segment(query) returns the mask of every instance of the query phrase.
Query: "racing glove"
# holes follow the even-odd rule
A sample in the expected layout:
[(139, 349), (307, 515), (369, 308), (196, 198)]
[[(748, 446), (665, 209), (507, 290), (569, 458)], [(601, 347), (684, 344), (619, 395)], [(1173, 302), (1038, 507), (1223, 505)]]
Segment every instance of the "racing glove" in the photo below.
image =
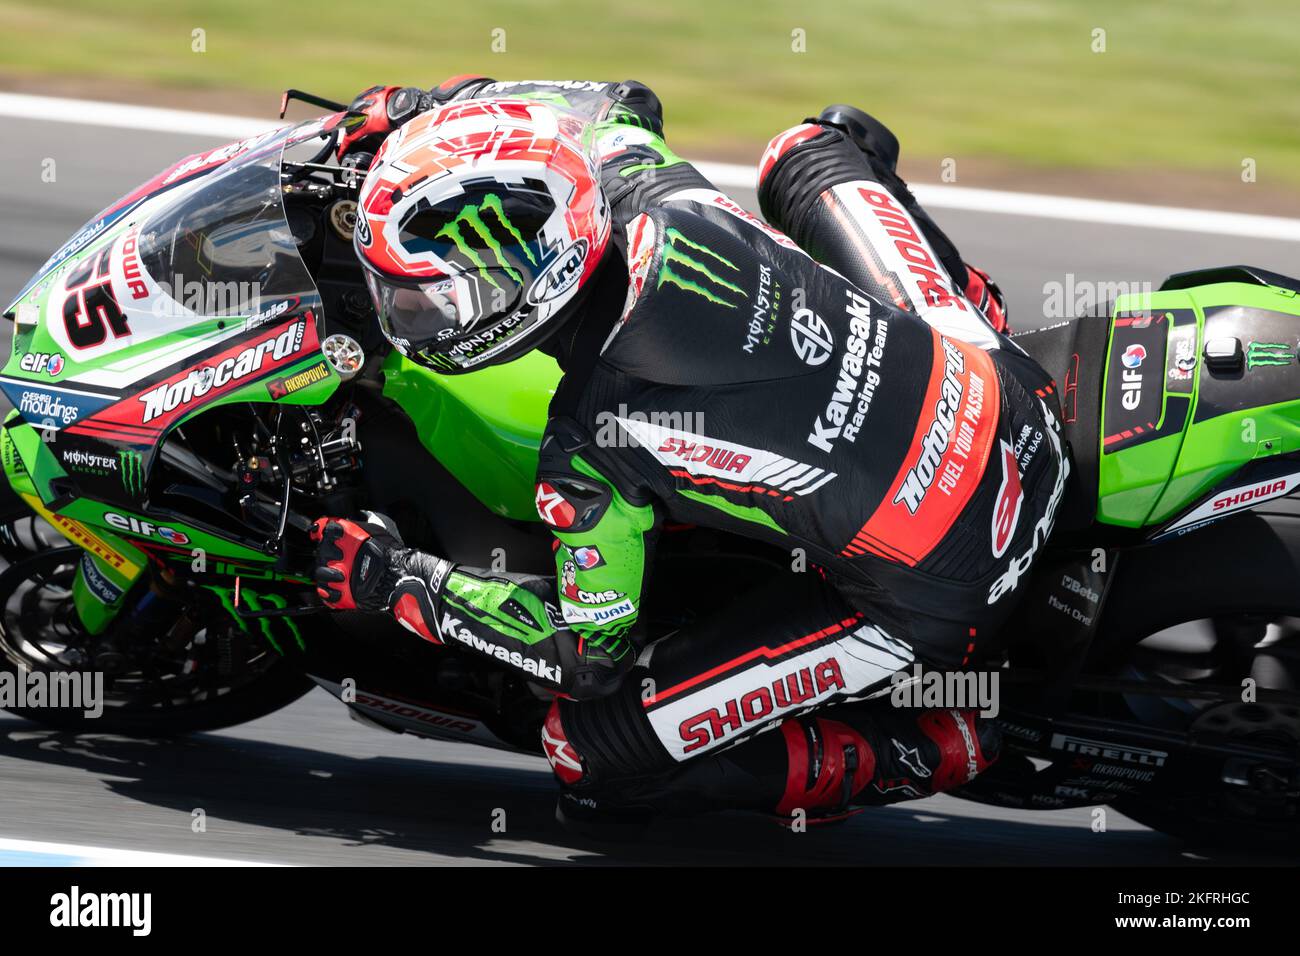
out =
[(340, 162), (363, 169), (368, 168), (378, 147), (389, 133), (420, 114), (452, 99), (470, 87), (491, 81), (487, 78), (475, 75), (461, 75), (449, 79), (428, 91), (420, 88), (376, 85), (359, 92), (349, 104), (346, 131), (339, 142), (335, 155)]
[(1005, 298), (1001, 290), (985, 271), (966, 263), (968, 281), (964, 291), (965, 297), (976, 305), (984, 314), (996, 331), (1000, 333), (1009, 334), (1009, 328)]
[(391, 519), (374, 512), (366, 512), (362, 523), (336, 518), (321, 518), (314, 523), (311, 535), (317, 546), (317, 565), (314, 576), (319, 597), (329, 606), (339, 610), (386, 611), (392, 608), (397, 583), (405, 571), (407, 558), (421, 553), (406, 550)]
[(314, 578), (322, 601), (331, 609), (391, 612), (400, 625), (433, 644), (455, 646), (491, 658), (531, 681), (576, 699), (604, 696), (617, 688), (636, 661), (636, 651), (624, 641), (585, 640), (568, 629), (554, 602), (555, 580), (541, 576), (470, 569), (417, 550), (405, 548), (390, 519), (369, 511), (361, 521), (327, 517), (316, 520), (311, 535), (318, 545)]

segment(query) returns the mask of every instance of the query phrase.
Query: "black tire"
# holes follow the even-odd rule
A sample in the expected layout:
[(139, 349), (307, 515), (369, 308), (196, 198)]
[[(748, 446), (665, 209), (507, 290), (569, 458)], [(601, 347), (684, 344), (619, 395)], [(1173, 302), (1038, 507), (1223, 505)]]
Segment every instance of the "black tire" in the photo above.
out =
[(1233, 517), (1177, 538), (1121, 554), (1099, 629), (1109, 649), (1121, 649), (1161, 630), (1189, 620), (1249, 612), (1281, 616), (1300, 614), (1300, 511), (1252, 512)]
[[(1288, 500), (1267, 509), (1246, 513), (1163, 543), (1123, 554), (1098, 633), (1107, 639), (1103, 650), (1108, 660), (1128, 660), (1139, 640), (1194, 620), (1226, 621), (1256, 617), (1263, 620), (1300, 617), (1300, 509)], [(1136, 821), (1194, 844), (1300, 851), (1300, 800), (1251, 802), (1223, 786), (1161, 799), (1134, 797), (1114, 802), (1114, 807)], [(1292, 773), (1300, 762), (1300, 707), (1281, 704), (1280, 718), (1294, 742)]]
[[(50, 728), (63, 731), (155, 737), (214, 730), (238, 725), (270, 714), (296, 701), (314, 686), (292, 658), (270, 657), (248, 682), (236, 684), (213, 696), (205, 689), (204, 696), (189, 701), (133, 705), (131, 700), (116, 701), (116, 706), (106, 706), (98, 718), (88, 718), (79, 710), (47, 708), (10, 708), (8, 712)], [(0, 574), (0, 670), (16, 675), (19, 663), (11, 649), (19, 641), (9, 603), (21, 586), (43, 574), (64, 573), (80, 559), (81, 548), (64, 546), (21, 558)], [(328, 626), (327, 617), (305, 619), (303, 631)], [(34, 672), (29, 659), (22, 663)], [(48, 672), (54, 668), (40, 667)]]

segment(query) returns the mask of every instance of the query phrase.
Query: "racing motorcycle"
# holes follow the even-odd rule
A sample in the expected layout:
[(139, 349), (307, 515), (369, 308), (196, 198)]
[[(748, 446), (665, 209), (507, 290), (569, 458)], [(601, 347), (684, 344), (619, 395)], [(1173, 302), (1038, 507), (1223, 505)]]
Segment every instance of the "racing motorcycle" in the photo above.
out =
[[(442, 377), (406, 360), (382, 339), (353, 249), (358, 175), (333, 155), (353, 116), (339, 111), (181, 160), (97, 216), (52, 255), (7, 309), (14, 342), (0, 385), (13, 407), (0, 430), (6, 496), (0, 529), (0, 666), (12, 672), (105, 673), (104, 714), (93, 722), (72, 708), (15, 708), (20, 715), (54, 728), (153, 736), (228, 727), (280, 710), (316, 685), (339, 697), (355, 718), (388, 730), (540, 754), (539, 731), (550, 693), (476, 657), (413, 639), (388, 619), (321, 611), (311, 586), (313, 518), (372, 509), (394, 517), (408, 544), (472, 565), (542, 573), (554, 570), (550, 539), (531, 498), (537, 449), (559, 370), (541, 353), (469, 374)], [(1300, 281), (1243, 266), (1174, 275), (1156, 292), (1119, 298), (1107, 315), (1024, 336), (1021, 343), (1054, 374), (1075, 465), (1049, 541), (1045, 521), (1027, 554), (1014, 556), (998, 586), (1024, 592), (998, 651), (978, 664), (999, 674), (1006, 756), (959, 796), (1035, 810), (1110, 804), (1152, 827), (1191, 838), (1300, 844), (1300, 505)], [(702, 528), (665, 529), (643, 612), (653, 638), (675, 639), (718, 591), (789, 572), (788, 554)]]

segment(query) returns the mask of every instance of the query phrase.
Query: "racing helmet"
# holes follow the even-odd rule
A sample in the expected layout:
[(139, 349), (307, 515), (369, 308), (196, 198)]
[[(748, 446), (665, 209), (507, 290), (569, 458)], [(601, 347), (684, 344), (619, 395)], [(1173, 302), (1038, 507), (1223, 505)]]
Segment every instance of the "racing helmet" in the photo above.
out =
[(575, 309), (579, 296), (601, 260), (611, 233), (610, 209), (591, 158), (581, 143), (582, 123), (579, 117), (538, 102), (519, 99), (484, 99), (450, 103), (424, 113), (390, 135), (377, 154), (361, 189), (354, 244), (385, 335), (403, 355), (437, 372), (455, 374), (510, 361), (536, 346)]

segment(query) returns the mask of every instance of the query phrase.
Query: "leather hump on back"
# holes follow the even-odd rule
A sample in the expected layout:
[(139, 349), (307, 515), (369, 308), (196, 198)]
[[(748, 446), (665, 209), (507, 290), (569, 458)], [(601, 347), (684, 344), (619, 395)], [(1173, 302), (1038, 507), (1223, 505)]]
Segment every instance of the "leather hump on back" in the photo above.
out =
[(603, 360), (645, 381), (684, 386), (722, 386), (792, 378), (814, 372), (791, 344), (790, 317), (803, 308), (843, 311), (845, 281), (795, 250), (785, 248), (765, 232), (735, 216), (691, 204), (661, 206), (631, 223), (628, 256), (634, 302), (605, 349)]

